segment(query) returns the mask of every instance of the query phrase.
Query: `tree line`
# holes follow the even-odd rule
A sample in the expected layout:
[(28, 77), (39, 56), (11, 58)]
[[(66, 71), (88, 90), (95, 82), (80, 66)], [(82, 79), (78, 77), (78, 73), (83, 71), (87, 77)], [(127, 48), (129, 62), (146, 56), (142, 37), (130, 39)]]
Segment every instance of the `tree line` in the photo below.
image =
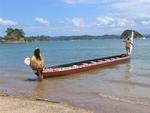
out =
[[(13, 41), (11, 42), (16, 41), (21, 41), (21, 43), (25, 42), (40, 41), (49, 41), (64, 40), (84, 40), (99, 39), (114, 39), (125, 38), (129, 36), (130, 36), (130, 35), (133, 30), (126, 30), (120, 35), (111, 35), (95, 36), (88, 35), (74, 36), (58, 36), (54, 37), (42, 35), (40, 36), (34, 36), (26, 37), (25, 35), (25, 31), (24, 33), (23, 29), (13, 28), (15, 29), (11, 28), (7, 28), (6, 33), (7, 34), (3, 37), (1, 38), (0, 36), (0, 42), (3, 42), (1, 41), (5, 42), (9, 41), (9, 42)], [(142, 35), (136, 31), (134, 31), (135, 33), (135, 37), (139, 38), (144, 36)], [(147, 37), (149, 37), (148, 35)]]

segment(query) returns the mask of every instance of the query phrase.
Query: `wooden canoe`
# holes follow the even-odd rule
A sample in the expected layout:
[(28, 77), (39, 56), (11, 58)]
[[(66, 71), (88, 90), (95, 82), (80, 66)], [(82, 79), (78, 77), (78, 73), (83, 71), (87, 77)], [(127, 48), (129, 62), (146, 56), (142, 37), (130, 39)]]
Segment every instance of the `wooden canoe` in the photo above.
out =
[(122, 63), (130, 60), (130, 56), (125, 55), (127, 54), (122, 54), (120, 55), (119, 55), (107, 57), (100, 58), (88, 60), (77, 62), (66, 64), (54, 66), (48, 67), (43, 70), (43, 78), (54, 77), (68, 75), (77, 73), (87, 71), (94, 69), (97, 69), (102, 67), (111, 65), (116, 64)]

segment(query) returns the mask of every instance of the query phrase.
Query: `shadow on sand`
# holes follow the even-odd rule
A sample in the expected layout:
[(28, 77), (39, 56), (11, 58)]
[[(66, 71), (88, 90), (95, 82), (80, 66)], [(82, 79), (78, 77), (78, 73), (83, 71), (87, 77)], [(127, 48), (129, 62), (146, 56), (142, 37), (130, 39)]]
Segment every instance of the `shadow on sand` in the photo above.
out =
[(34, 82), (39, 80), (36, 78), (29, 78), (23, 81), (25, 81)]

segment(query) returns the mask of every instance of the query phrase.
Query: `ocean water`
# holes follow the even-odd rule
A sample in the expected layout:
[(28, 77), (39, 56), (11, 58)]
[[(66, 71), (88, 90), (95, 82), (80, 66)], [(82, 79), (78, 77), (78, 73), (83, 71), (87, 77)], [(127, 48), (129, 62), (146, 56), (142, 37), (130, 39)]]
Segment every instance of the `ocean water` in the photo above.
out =
[(150, 106), (150, 59), (149, 61), (150, 53), (150, 39), (140, 40), (134, 40), (134, 46), (131, 61), (117, 65), (107, 67), (82, 73), (76, 74), (69, 76), (60, 77), (45, 79), (41, 82), (36, 82), (36, 77), (33, 73), (30, 67), (26, 66), (23, 61), (27, 57), (32, 56), (33, 52), (36, 47), (39, 47), (44, 55), (46, 60), (45, 65), (49, 66), (67, 63), (84, 60), (98, 58), (106, 56), (110, 56), (125, 53), (124, 42), (120, 39), (107, 39), (103, 40), (89, 40), (67, 41), (38, 42), (26, 44), (0, 44), (0, 92), (9, 94), (14, 95), (36, 97), (50, 100), (55, 101), (67, 103), (76, 106), (81, 107), (98, 112), (99, 110), (105, 108), (99, 107), (103, 103), (107, 104), (105, 100), (117, 101), (120, 102), (139, 105)]

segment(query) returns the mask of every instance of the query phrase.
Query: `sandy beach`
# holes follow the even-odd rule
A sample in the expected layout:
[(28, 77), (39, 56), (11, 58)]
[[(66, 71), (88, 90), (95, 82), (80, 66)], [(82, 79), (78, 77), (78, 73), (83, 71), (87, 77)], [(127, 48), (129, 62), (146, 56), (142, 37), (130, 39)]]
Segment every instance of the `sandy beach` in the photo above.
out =
[(33, 100), (28, 99), (20, 98), (4, 95), (0, 95), (0, 113), (91, 113), (91, 112), (78, 108), (73, 107), (68, 105), (57, 103), (47, 102), (43, 101)]
[(23, 97), (14, 96), (5, 94), (0, 94), (0, 113), (149, 113), (149, 106), (142, 105), (134, 103), (124, 102), (118, 101), (111, 99), (101, 98), (101, 104), (97, 104), (99, 105), (95, 106), (99, 108), (99, 110), (94, 110), (94, 109), (89, 107), (91, 110), (84, 109), (84, 106), (83, 108), (71, 106), (64, 103), (58, 103), (56, 102), (39, 99), (34, 99)]

